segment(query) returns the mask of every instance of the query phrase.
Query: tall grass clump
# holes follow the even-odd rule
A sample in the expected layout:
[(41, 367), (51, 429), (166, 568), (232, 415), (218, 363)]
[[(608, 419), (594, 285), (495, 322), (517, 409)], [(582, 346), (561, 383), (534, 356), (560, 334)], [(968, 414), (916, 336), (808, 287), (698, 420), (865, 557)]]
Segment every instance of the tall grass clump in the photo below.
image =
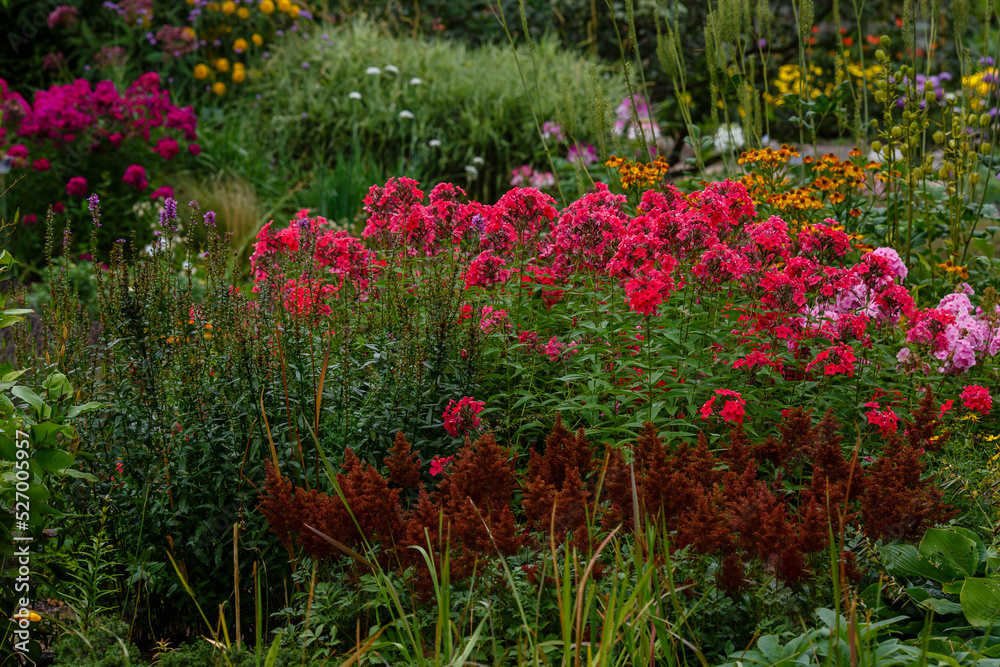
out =
[[(552, 38), (535, 43), (536, 68), (524, 71), (533, 99), (527, 98), (510, 47), (487, 45), (475, 49), (450, 41), (421, 41), (387, 36), (367, 21), (356, 21), (344, 27), (329, 26), (308, 38), (288, 36), (271, 54), (257, 83), (260, 100), (244, 114), (225, 121), (258, 127), (267, 146), (281, 146), (279, 158), (302, 171), (332, 170), (343, 164), (359, 165), (353, 173), (376, 167), (385, 172), (431, 181), (450, 180), (464, 183), (471, 195), (492, 201), (508, 189), (512, 168), (533, 161), (538, 140), (531, 104), (545, 121), (568, 115), (577, 119), (582, 134), (595, 134), (588, 125), (587, 96), (565, 94), (567, 89), (584, 89), (586, 72), (594, 63), (560, 48)], [(364, 194), (371, 181), (315, 180), (313, 194), (321, 200), (347, 196), (344, 187)], [(616, 82), (597, 77), (602, 95), (614, 99), (622, 97)], [(520, 62), (531, 62), (527, 51), (518, 48)]]

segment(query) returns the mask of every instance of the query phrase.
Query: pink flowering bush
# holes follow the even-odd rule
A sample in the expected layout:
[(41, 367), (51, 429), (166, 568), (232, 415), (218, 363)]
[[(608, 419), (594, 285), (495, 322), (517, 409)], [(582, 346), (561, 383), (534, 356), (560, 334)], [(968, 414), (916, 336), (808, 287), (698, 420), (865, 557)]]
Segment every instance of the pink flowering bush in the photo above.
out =
[[(120, 237), (131, 235), (124, 221), (134, 217), (130, 210), (151, 179), (161, 194), (171, 171), (176, 170), (181, 155), (200, 151), (197, 141), (197, 119), (192, 107), (174, 105), (156, 73), (144, 73), (122, 93), (108, 79), (93, 85), (83, 79), (37, 91), (30, 102), (0, 79), (0, 102), (4, 109), (0, 131), (0, 154), (13, 157), (13, 177), (27, 177), (8, 193), (10, 208), (20, 208), (22, 216), (44, 220), (49, 206), (53, 207), (59, 225), (66, 218), (74, 219), (77, 238), (83, 244), (89, 240), (85, 228), (92, 218), (85, 201), (94, 190), (100, 190), (105, 222), (98, 231), (98, 244), (106, 247)], [(44, 231), (40, 225), (12, 237), (21, 256), (38, 256)], [(148, 242), (149, 228), (137, 228), (139, 243)], [(106, 173), (111, 183), (100, 182)]]

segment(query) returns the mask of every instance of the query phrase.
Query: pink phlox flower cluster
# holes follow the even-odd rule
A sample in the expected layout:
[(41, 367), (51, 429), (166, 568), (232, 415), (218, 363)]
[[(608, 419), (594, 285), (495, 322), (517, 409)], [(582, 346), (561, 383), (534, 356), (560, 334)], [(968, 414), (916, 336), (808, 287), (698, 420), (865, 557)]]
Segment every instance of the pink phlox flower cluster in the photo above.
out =
[(511, 270), (505, 268), (507, 264), (506, 260), (489, 250), (481, 252), (470, 264), (465, 276), (466, 289), (476, 286), (481, 287), (490, 287), (506, 283), (511, 274)]
[(496, 309), (486, 304), (482, 309), (480, 315), (480, 329), (484, 334), (488, 334), (497, 329), (505, 330), (511, 328), (511, 323), (508, 315), (504, 309)]
[(907, 371), (927, 370), (923, 365), (914, 363), (914, 357), (937, 359), (937, 372), (959, 374), (965, 372), (987, 357), (992, 357), (1000, 353), (1000, 327), (995, 316), (991, 318), (973, 305), (966, 290), (962, 290), (945, 296), (935, 308), (918, 311), (914, 313), (906, 339), (916, 349), (903, 348), (897, 358)]
[(436, 476), (442, 473), (446, 467), (452, 462), (455, 457), (454, 455), (446, 457), (434, 456), (430, 463), (430, 468), (429, 472), (431, 476)]
[(832, 228), (838, 224), (835, 220), (827, 218), (823, 223), (817, 223), (806, 227), (798, 233), (797, 240), (802, 253), (813, 255), (818, 261), (828, 262), (845, 256), (851, 249), (849, 236), (845, 232)]
[(630, 97), (625, 97), (616, 109), (615, 131), (620, 136), (625, 136), (631, 141), (637, 141), (643, 136), (647, 142), (652, 142), (660, 137), (661, 131), (658, 123), (654, 120), (652, 112), (648, 105), (644, 96), (639, 93), (636, 93)]
[(633, 272), (633, 277), (626, 281), (624, 286), (631, 310), (647, 316), (655, 314), (659, 305), (666, 299), (676, 286), (671, 274), (676, 264), (676, 260), (668, 256), (661, 260), (659, 268), (652, 260), (648, 260)]
[(282, 292), (283, 302), (286, 310), (293, 315), (303, 318), (319, 315), (329, 315), (332, 309), (325, 302), (335, 290), (334, 287), (316, 278), (310, 278), (304, 275), (297, 279), (290, 279), (283, 285)]

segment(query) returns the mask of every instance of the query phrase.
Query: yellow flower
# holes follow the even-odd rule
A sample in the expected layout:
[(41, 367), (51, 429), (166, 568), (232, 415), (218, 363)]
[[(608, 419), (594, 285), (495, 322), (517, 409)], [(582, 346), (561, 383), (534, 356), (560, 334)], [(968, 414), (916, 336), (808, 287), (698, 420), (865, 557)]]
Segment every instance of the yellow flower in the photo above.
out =
[(193, 41), (196, 37), (196, 33), (191, 27), (185, 26), (182, 30), (182, 35), (186, 38)]
[(220, 58), (216, 60), (215, 65), (216, 70), (220, 72), (228, 72), (230, 64), (226, 58)]
[(237, 38), (233, 44), (233, 50), (237, 53), (244, 53), (248, 48), (248, 42), (243, 38)]
[(263, 38), (258, 34), (254, 33), (251, 38), (253, 44), (258, 47), (262, 46), (263, 42)]
[(22, 612), (14, 615), (12, 620), (18, 620), (26, 618), (31, 622), (37, 622), (41, 620), (41, 616), (35, 612), (30, 610), (23, 610)]
[(241, 7), (237, 10), (237, 14), (239, 18), (244, 20), (248, 18), (250, 13), (246, 7)]
[(262, 13), (269, 15), (274, 12), (275, 6), (272, 0), (264, 0), (260, 3), (259, 7)]
[(220, 96), (224, 94), (226, 90), (226, 85), (220, 81), (213, 84), (212, 90), (216, 95)]
[(233, 82), (237, 83), (241, 83), (245, 81), (246, 77), (246, 73), (243, 67), (235, 67), (232, 74), (232, 78)]
[(301, 9), (298, 5), (292, 4), (288, 12), (289, 16), (293, 18), (297, 18), (299, 16)]
[(188, 5), (193, 5), (195, 4), (195, 0), (185, 0)]
[(236, 10), (235, 2), (231, 0), (226, 0), (221, 6), (223, 13), (228, 16), (233, 14)]
[(278, 0), (277, 5), (278, 10), (286, 14), (291, 8), (291, 4), (290, 0)]
[(218, 3), (214, 2), (210, 2), (206, 5), (206, 9), (209, 11), (219, 11), (220, 8)]
[(206, 64), (198, 63), (194, 68), (194, 75), (196, 79), (201, 80), (207, 78), (210, 72), (209, 68)]

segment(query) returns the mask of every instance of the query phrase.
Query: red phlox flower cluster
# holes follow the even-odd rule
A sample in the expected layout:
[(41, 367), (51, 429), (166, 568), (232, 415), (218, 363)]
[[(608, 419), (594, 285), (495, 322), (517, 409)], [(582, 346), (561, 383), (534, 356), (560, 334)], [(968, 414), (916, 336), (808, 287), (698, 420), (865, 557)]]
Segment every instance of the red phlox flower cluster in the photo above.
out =
[(455, 437), (478, 428), (481, 424), (478, 415), (485, 407), (485, 402), (476, 400), (471, 397), (466, 396), (457, 401), (451, 400), (443, 415), (445, 430), (451, 435)]
[[(823, 364), (823, 375), (829, 375), (842, 374), (849, 377), (854, 377), (856, 356), (852, 347), (845, 344), (839, 344), (822, 351), (809, 363), (805, 369), (807, 373), (819, 364)], [(836, 361), (832, 361), (832, 357), (836, 357)]]
[(985, 387), (978, 385), (969, 385), (964, 388), (960, 398), (964, 407), (974, 412), (984, 415), (988, 415), (992, 407), (993, 400), (989, 392)]
[(724, 421), (742, 424), (745, 414), (745, 409), (746, 401), (742, 398), (741, 393), (732, 390), (724, 389), (718, 389), (712, 397), (705, 402), (700, 410), (701, 419), (707, 420), (714, 415), (714, 405), (719, 396), (733, 399), (731, 400), (726, 400), (724, 405), (720, 411), (719, 415)]

